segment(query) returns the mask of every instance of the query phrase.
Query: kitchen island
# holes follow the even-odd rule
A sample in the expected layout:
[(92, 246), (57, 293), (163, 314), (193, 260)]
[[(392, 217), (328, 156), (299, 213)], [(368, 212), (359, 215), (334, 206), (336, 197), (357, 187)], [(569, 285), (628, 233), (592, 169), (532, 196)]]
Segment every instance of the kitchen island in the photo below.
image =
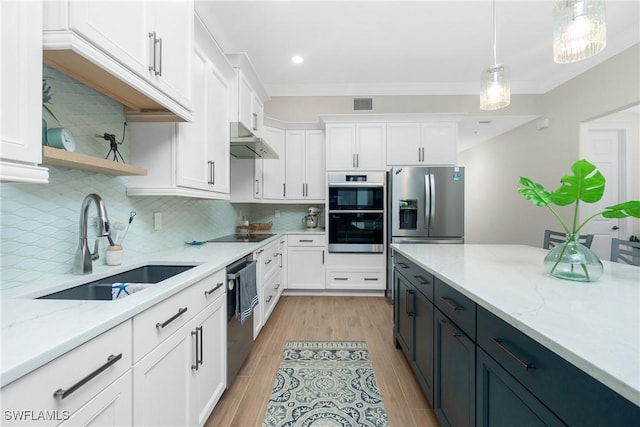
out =
[[(392, 249), (425, 271), (425, 276), (433, 275), (436, 289), (432, 297), (435, 306), (452, 301), (447, 298), (438, 298), (438, 282), (467, 298), (477, 307), (478, 335), (478, 359), (480, 355), (482, 317), (495, 317), (545, 348), (596, 380), (635, 405), (640, 407), (640, 292), (640, 268), (604, 261), (604, 273), (600, 280), (591, 283), (573, 282), (548, 276), (543, 267), (543, 259), (548, 251), (538, 248), (516, 245), (439, 245), (393, 244)], [(471, 340), (475, 340), (476, 314), (474, 306)], [(478, 399), (478, 412), (482, 405)]]

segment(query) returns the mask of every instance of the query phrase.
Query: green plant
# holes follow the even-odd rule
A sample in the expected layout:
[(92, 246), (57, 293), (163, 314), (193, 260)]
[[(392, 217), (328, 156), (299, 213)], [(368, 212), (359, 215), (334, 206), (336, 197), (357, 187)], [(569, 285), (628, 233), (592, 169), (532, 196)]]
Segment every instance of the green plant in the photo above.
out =
[(49, 105), (53, 105), (51, 101), (53, 94), (51, 93), (52, 87), (50, 86), (45, 78), (42, 78), (42, 105), (45, 110), (59, 123), (59, 121), (53, 113), (49, 107)]
[[(583, 227), (591, 220), (601, 215), (606, 218), (620, 218), (633, 217), (640, 218), (640, 201), (630, 201), (607, 207), (603, 210), (589, 217), (579, 224), (579, 205), (581, 201), (587, 203), (594, 203), (600, 200), (604, 193), (606, 179), (594, 165), (583, 159), (574, 163), (571, 167), (573, 175), (566, 175), (561, 178), (561, 186), (553, 192), (546, 191), (542, 185), (534, 182), (528, 178), (520, 177), (520, 184), (517, 192), (536, 206), (547, 207), (558, 220), (567, 234), (578, 234)], [(551, 205), (565, 206), (575, 203), (572, 226), (568, 225)]]

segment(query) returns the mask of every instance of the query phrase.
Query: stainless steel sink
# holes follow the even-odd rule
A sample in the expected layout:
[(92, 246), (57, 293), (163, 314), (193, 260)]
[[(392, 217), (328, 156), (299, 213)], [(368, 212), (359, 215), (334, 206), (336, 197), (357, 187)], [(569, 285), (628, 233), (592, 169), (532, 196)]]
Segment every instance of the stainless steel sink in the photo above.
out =
[(112, 293), (111, 288), (113, 283), (140, 283), (155, 284), (186, 271), (194, 267), (194, 265), (146, 265), (134, 269), (100, 279), (67, 289), (39, 297), (38, 299), (56, 299), (79, 300), (112, 300)]

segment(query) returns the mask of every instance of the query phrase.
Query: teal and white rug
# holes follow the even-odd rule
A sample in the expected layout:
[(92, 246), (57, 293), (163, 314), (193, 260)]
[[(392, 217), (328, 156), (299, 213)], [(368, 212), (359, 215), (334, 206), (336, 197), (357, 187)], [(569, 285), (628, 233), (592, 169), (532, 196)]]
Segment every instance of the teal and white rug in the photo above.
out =
[(389, 425), (365, 341), (288, 341), (285, 347), (281, 364), (278, 370), (263, 423), (265, 427), (381, 427)]

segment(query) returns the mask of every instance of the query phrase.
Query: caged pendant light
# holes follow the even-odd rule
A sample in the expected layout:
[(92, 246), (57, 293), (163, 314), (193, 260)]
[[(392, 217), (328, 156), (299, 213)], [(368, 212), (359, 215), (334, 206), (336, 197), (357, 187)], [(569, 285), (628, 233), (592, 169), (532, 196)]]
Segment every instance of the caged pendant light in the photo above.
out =
[(510, 94), (509, 69), (507, 65), (497, 63), (496, 34), (496, 23), (495, 0), (493, 0), (493, 45), (494, 65), (485, 68), (481, 73), (480, 106), (481, 110), (494, 110), (506, 107), (510, 104)]
[(604, 49), (606, 45), (605, 0), (562, 0), (555, 2), (553, 13), (554, 36), (553, 41), (553, 56), (556, 63), (564, 64), (579, 61), (594, 55)]

